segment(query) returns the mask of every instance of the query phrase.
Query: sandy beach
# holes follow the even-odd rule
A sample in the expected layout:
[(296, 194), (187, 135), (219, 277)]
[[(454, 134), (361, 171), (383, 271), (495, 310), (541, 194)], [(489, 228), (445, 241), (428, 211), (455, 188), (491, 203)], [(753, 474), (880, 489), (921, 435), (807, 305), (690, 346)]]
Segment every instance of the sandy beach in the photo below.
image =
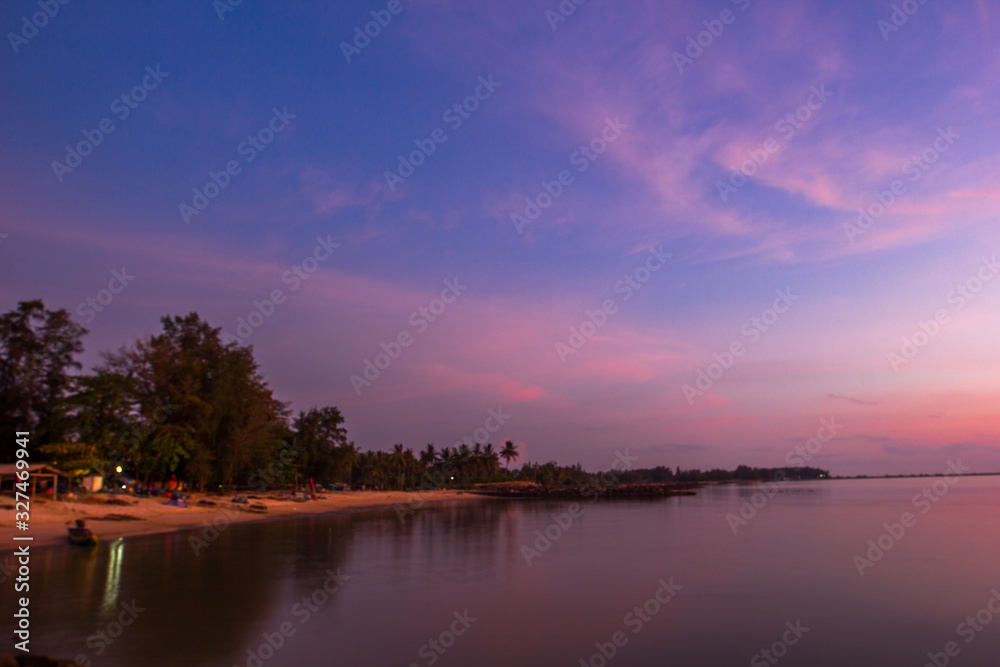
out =
[[(268, 509), (266, 513), (247, 512), (247, 506), (230, 503), (228, 497), (193, 495), (186, 508), (164, 505), (164, 499), (100, 494), (94, 497), (102, 501), (110, 498), (128, 501), (128, 505), (103, 502), (57, 501), (37, 499), (31, 502), (29, 531), (16, 530), (13, 505), (6, 500), (0, 511), (0, 553), (14, 549), (12, 537), (28, 535), (33, 537), (31, 544), (36, 547), (62, 545), (69, 546), (66, 529), (75, 519), (85, 519), (88, 526), (104, 540), (131, 536), (200, 528), (223, 516), (232, 523), (275, 520), (290, 517), (298, 518), (359, 509), (372, 509), (412, 503), (435, 503), (451, 501), (482, 500), (482, 496), (454, 490), (437, 490), (417, 493), (413, 492), (352, 491), (328, 493), (323, 499), (300, 502), (263, 495), (252, 503), (263, 503)], [(196, 503), (202, 497), (217, 502), (218, 506), (200, 506)]]

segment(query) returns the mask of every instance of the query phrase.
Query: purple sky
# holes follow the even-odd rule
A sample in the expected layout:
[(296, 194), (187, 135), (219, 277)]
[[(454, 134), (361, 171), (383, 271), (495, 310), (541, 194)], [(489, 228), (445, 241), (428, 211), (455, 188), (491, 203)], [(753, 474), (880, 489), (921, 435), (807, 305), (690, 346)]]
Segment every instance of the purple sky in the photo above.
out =
[(90, 331), (85, 360), (158, 330), (160, 315), (195, 312), (251, 345), (277, 395), (297, 409), (336, 404), (345, 414), (350, 435), (362, 448), (446, 446), (502, 421), (488, 440), (520, 442), (524, 459), (609, 468), (618, 449), (629, 448), (639, 467), (778, 465), (813, 436), (811, 463), (839, 473), (940, 472), (959, 456), (976, 471), (1000, 470), (996, 414), (1000, 389), (1000, 285), (997, 253), (1000, 45), (995, 38), (1000, 9), (984, 1), (907, 3), (892, 3), (586, 2), (562, 18), (557, 1), (244, 3), (220, 16), (212, 2), (66, 4), (45, 18), (36, 2), (15, 1), (0, 9), (7, 52), (1, 55), (0, 309), (34, 297), (70, 310)]

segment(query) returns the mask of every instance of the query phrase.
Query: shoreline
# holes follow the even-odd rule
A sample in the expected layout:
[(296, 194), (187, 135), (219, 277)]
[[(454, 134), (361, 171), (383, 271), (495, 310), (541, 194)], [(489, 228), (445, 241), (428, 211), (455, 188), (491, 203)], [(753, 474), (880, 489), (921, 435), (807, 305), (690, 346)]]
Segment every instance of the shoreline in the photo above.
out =
[[(197, 494), (186, 508), (163, 505), (163, 499), (114, 495), (109, 498), (127, 500), (129, 504), (45, 500), (41, 503), (32, 500), (28, 531), (18, 531), (15, 526), (13, 509), (0, 509), (0, 554), (10, 553), (20, 544), (28, 544), (36, 548), (65, 546), (74, 547), (67, 539), (66, 528), (76, 519), (84, 519), (103, 542), (121, 538), (202, 529), (222, 514), (229, 524), (297, 519), (363, 510), (385, 509), (412, 503), (434, 504), (463, 501), (482, 501), (488, 498), (460, 490), (435, 490), (426, 492), (377, 491), (343, 491), (326, 494), (326, 499), (297, 502), (263, 495), (257, 502), (267, 504), (268, 510), (264, 513), (255, 513), (240, 505), (219, 501), (216, 497)], [(219, 503), (215, 506), (199, 506), (196, 502), (204, 497)], [(13, 542), (14, 536), (31, 536), (31, 542)]]
[[(305, 518), (349, 512), (392, 508), (399, 504), (423, 503), (423, 505), (465, 501), (549, 499), (554, 500), (569, 497), (560, 493), (504, 493), (493, 490), (472, 488), (461, 490), (405, 491), (341, 491), (325, 493), (326, 499), (298, 502), (278, 497), (278, 493), (261, 495), (255, 502), (267, 504), (267, 512), (257, 513), (212, 494), (193, 494), (187, 508), (163, 505), (163, 498), (138, 497), (121, 494), (95, 494), (104, 502), (58, 501), (39, 499), (31, 501), (30, 529), (24, 532), (16, 530), (14, 505), (5, 503), (0, 508), (0, 555), (11, 554), (19, 545), (28, 544), (37, 548), (73, 546), (68, 540), (66, 529), (74, 519), (84, 519), (103, 542), (121, 538), (201, 529), (221, 515), (230, 524)], [(663, 485), (675, 487), (672, 492), (654, 496), (690, 495), (695, 488), (722, 485), (753, 485), (761, 482), (727, 480)], [(823, 480), (794, 480), (830, 482), (834, 481), (939, 478), (942, 474), (853, 477), (829, 477)], [(999, 473), (971, 473), (961, 477), (990, 477)], [(199, 499), (213, 500), (217, 506), (197, 506)], [(31, 542), (14, 542), (14, 536), (31, 536)], [(128, 504), (117, 504), (115, 500), (124, 500)], [(629, 498), (631, 494), (623, 494), (618, 498)]]

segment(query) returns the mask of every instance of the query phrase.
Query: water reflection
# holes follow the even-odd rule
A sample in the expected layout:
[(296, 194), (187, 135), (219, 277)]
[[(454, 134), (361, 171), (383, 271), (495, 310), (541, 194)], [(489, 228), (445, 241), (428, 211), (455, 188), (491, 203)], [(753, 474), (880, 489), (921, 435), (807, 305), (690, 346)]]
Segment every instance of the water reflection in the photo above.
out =
[(124, 539), (118, 539), (111, 544), (109, 550), (107, 570), (101, 611), (103, 616), (109, 615), (118, 604), (118, 598), (120, 589), (122, 565), (125, 548)]
[[(745, 664), (781, 638), (791, 622), (810, 628), (781, 660), (781, 665), (918, 665), (955, 636), (956, 625), (981, 609), (999, 583), (994, 560), (1000, 549), (1000, 486), (994, 478), (969, 478), (954, 487), (862, 578), (851, 559), (911, 505), (924, 480), (787, 483), (734, 535), (726, 518), (754, 496), (755, 486), (711, 486), (692, 497), (586, 504), (568, 524), (570, 502), (500, 501), (428, 506), (401, 522), (392, 510), (232, 526), (196, 556), (186, 534), (128, 539), (92, 550), (54, 549), (34, 551), (32, 590), (35, 650), (71, 657), (84, 652), (99, 665), (246, 665), (251, 655), (266, 655), (265, 667), (343, 664), (355, 667), (427, 664), (485, 667), (579, 665), (623, 631), (614, 666)], [(86, 642), (134, 600), (145, 611), (99, 657)], [(962, 665), (986, 665), (999, 647), (1000, 620), (962, 648)], [(633, 632), (639, 612), (670, 579), (682, 588)], [(332, 572), (348, 577), (336, 593), (318, 595)], [(263, 643), (284, 625), (292, 632), (275, 651)], [(536, 558), (526, 559), (524, 546), (537, 547), (540, 534), (552, 538)], [(449, 636), (460, 617), (468, 620), (461, 635)], [(431, 647), (442, 637), (450, 643), (442, 653)], [(13, 612), (12, 601), (5, 594), (2, 613)]]

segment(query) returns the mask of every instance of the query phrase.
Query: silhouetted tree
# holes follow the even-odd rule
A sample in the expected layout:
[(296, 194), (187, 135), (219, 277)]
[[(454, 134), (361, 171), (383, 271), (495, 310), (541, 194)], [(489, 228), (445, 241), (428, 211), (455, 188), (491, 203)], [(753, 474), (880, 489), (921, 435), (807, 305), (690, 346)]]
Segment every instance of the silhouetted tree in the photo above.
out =
[(83, 351), (82, 338), (88, 331), (73, 322), (65, 309), (46, 310), (41, 299), (19, 303), (16, 309), (0, 316), (0, 432), (5, 434), (0, 455), (5, 461), (13, 460), (14, 445), (13, 434), (17, 431), (29, 431), (34, 443), (41, 445), (61, 442), (66, 439), (70, 426), (66, 398), (72, 386), (71, 370), (81, 368), (74, 356)]

